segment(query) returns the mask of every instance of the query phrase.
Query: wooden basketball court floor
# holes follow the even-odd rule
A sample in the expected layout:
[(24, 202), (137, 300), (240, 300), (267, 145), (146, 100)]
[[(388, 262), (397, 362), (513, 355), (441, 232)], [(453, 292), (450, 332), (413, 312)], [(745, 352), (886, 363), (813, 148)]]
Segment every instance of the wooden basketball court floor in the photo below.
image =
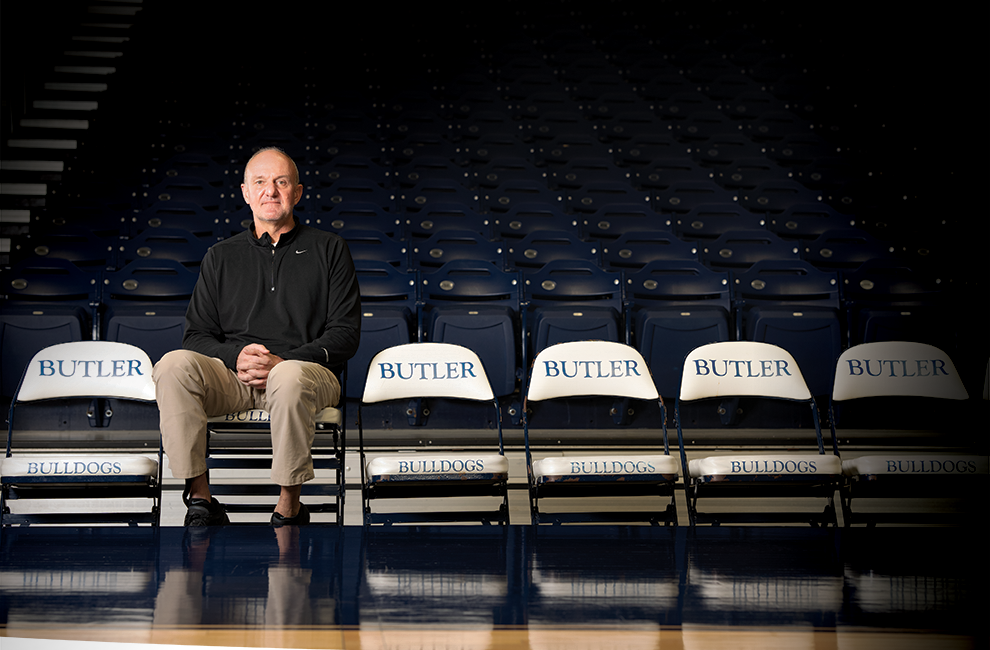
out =
[[(253, 522), (197, 531), (183, 529), (177, 491), (168, 490), (162, 528), (62, 527), (7, 528), (0, 531), (0, 646), (3, 650), (90, 650), (94, 644), (116, 650), (169, 646), (376, 649), (524, 649), (895, 648), (988, 648), (988, 564), (984, 529), (939, 527), (813, 528), (760, 526), (716, 527), (570, 526), (533, 528), (518, 517), (512, 526), (361, 527), (358, 498), (348, 498), (348, 525), (274, 529)], [(516, 489), (512, 494), (514, 517), (526, 494)]]

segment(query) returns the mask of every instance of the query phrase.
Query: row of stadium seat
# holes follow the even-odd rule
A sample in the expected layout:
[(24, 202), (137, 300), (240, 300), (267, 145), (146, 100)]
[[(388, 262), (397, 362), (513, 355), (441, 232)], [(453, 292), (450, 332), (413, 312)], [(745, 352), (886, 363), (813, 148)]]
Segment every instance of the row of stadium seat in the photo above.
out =
[[(846, 273), (822, 270), (799, 258), (754, 260), (749, 268), (713, 269), (692, 257), (655, 259), (639, 267), (616, 270), (602, 267), (596, 260), (579, 259), (563, 254), (518, 271), (472, 254), (433, 253), (432, 239), (422, 244), (423, 266), (394, 265), (379, 255), (362, 255), (363, 247), (383, 245), (376, 232), (351, 233), (365, 238), (352, 240), (364, 308), (362, 346), (350, 367), (349, 397), (356, 397), (363, 378), (361, 370), (379, 349), (415, 340), (454, 341), (473, 349), (487, 361), (498, 396), (512, 395), (528, 359), (545, 346), (567, 340), (593, 338), (634, 343), (657, 370), (656, 382), (663, 395), (677, 394), (676, 373), (670, 372), (690, 349), (704, 343), (729, 339), (768, 341), (783, 345), (806, 367), (820, 370), (808, 375), (814, 394), (826, 394), (830, 380), (827, 369), (844, 346), (869, 341), (904, 339), (932, 342), (954, 351), (958, 342), (937, 325), (948, 317), (948, 295), (905, 266), (872, 261)], [(194, 265), (167, 258), (138, 258), (115, 270), (79, 267), (68, 260), (50, 256), (29, 258), (3, 273), (3, 282), (10, 287), (3, 303), (3, 394), (10, 395), (22, 367), (35, 351), (55, 342), (90, 338), (129, 342), (145, 349), (155, 362), (164, 352), (181, 346), (185, 308), (199, 274)], [(471, 240), (475, 254), (482, 242)]]

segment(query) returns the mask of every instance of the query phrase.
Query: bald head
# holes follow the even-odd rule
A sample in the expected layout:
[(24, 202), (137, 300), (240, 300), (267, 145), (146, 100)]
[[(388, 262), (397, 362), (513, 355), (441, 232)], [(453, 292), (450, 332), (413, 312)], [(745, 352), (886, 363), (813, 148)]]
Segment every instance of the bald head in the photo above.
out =
[(297, 165), (289, 155), (283, 150), (277, 147), (265, 147), (256, 152), (249, 160), (244, 169), (244, 183), (247, 183), (249, 170), (253, 161), (260, 157), (264, 157), (279, 156), (285, 160), (290, 164), (293, 173), (292, 180), (293, 184), (299, 184), (299, 174)]
[(302, 197), (303, 187), (298, 181), (298, 169), (290, 157), (280, 150), (271, 148), (258, 151), (248, 162), (245, 169), (242, 191), (244, 199), (252, 209), (257, 237), (263, 232), (268, 232), (276, 242), (278, 234), (292, 228), (294, 224), (293, 210)]

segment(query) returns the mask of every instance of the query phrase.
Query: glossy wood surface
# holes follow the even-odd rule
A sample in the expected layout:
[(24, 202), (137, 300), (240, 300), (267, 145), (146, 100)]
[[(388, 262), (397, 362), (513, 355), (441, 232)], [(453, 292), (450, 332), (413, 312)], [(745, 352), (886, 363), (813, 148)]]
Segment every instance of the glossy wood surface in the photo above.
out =
[(243, 525), (205, 531), (104, 528), (10, 528), (3, 530), (0, 611), (4, 650), (51, 648), (83, 650), (91, 641), (130, 644), (242, 647), (419, 649), (688, 648), (964, 648), (987, 647), (987, 555), (974, 531), (940, 528), (831, 529), (747, 527), (653, 529), (646, 527), (468, 527), (376, 528), (317, 526), (298, 529)]

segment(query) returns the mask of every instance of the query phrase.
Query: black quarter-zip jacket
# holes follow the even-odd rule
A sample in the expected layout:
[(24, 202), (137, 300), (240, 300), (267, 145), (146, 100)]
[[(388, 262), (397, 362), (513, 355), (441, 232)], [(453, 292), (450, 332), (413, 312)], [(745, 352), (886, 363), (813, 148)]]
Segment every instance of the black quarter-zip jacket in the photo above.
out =
[(187, 310), (183, 347), (224, 361), (226, 366), (236, 371), (236, 360), (242, 348), (249, 343), (259, 343), (281, 358), (316, 362), (336, 371), (356, 352), (360, 337), (360, 293), (352, 259), (345, 243), (338, 235), (297, 223), (294, 229), (281, 235), (276, 246), (266, 234), (257, 239), (251, 231), (245, 231), (212, 246), (203, 259), (199, 277)]

